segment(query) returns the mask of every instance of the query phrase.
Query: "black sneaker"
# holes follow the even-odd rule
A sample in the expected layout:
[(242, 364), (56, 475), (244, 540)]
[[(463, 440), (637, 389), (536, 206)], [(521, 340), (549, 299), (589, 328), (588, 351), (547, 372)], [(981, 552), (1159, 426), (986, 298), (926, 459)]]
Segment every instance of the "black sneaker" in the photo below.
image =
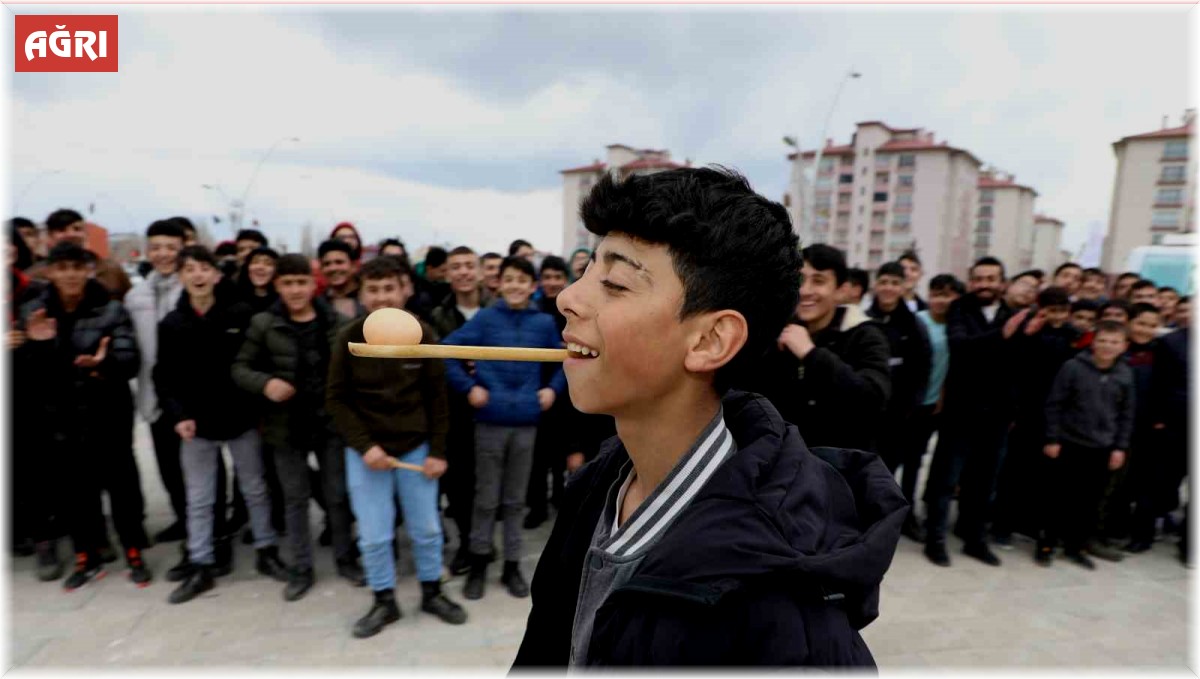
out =
[(985, 543), (966, 544), (963, 549), (963, 554), (971, 557), (991, 566), (1000, 566), (1002, 561), (991, 551)]
[(449, 566), (449, 572), (455, 576), (464, 575), (470, 572), (471, 566), (470, 554), (468, 550), (460, 548), (456, 553)]
[(482, 598), (486, 590), (486, 574), (488, 563), (488, 557), (484, 556), (472, 555), (470, 556), (471, 564), (463, 592), (465, 598), (471, 600), (477, 600)]
[(218, 577), (228, 576), (232, 571), (234, 558), (233, 551), (232, 537), (226, 536), (215, 540), (213, 544), (214, 560), (214, 575)]
[(374, 602), (368, 613), (357, 621), (352, 630), (353, 636), (357, 638), (367, 638), (378, 634), (383, 627), (399, 620), (402, 616), (401, 611), (395, 601), (393, 592), (389, 590), (374, 593)]
[(543, 509), (541, 510), (531, 510), (526, 516), (523, 522), (524, 529), (531, 530), (538, 528), (548, 519), (547, 510)]
[(114, 563), (117, 559), (117, 555), (110, 545), (106, 544), (98, 549), (97, 553), (102, 563)]
[(130, 570), (129, 576), (131, 581), (140, 588), (148, 587), (152, 579), (152, 573), (145, 563), (140, 550), (136, 548), (129, 548), (126, 553), (126, 557)]
[(520, 598), (525, 598), (529, 596), (529, 588), (519, 569), (519, 563), (515, 561), (506, 561), (504, 565), (504, 570), (501, 579), (501, 583), (505, 585), (508, 591), (513, 597)]
[(1042, 545), (1037, 547), (1035, 553), (1035, 562), (1039, 565), (1045, 567), (1051, 566), (1054, 558), (1054, 551), (1051, 547)]
[(318, 544), (322, 547), (328, 547), (332, 545), (332, 537), (331, 528), (327, 522), (325, 526), (318, 538)]
[(356, 587), (364, 587), (367, 583), (363, 568), (355, 561), (353, 560), (337, 561), (336, 569), (339, 576), (347, 580)]
[(57, 580), (63, 576), (64, 566), (58, 556), (57, 541), (53, 540), (37, 543), (35, 549), (37, 556), (37, 576), (40, 581), (47, 582)]
[(154, 539), (155, 543), (164, 543), (184, 540), (186, 537), (186, 524), (182, 521), (175, 521), (171, 525), (155, 534)]
[(434, 615), (446, 623), (455, 625), (464, 624), (467, 620), (467, 613), (460, 605), (450, 600), (441, 590), (441, 582), (421, 582), (422, 595), (421, 610)]
[(943, 567), (949, 567), (951, 562), (945, 547), (945, 543), (934, 543), (926, 544), (924, 551), (926, 558), (934, 564)]
[(1067, 560), (1087, 570), (1095, 570), (1095, 565), (1093, 561), (1081, 552), (1074, 551), (1072, 552), (1065, 552), (1064, 555)]
[(97, 558), (90, 557), (85, 553), (77, 553), (74, 570), (66, 579), (63, 584), (64, 589), (71, 591), (78, 589), (94, 579), (98, 580), (103, 578), (106, 574), (101, 561)]
[(255, 565), (256, 571), (262, 575), (272, 578), (280, 582), (289, 582), (290, 578), (290, 571), (286, 564), (279, 558), (277, 546), (269, 546), (257, 550), (256, 561)]
[(299, 600), (305, 596), (312, 587), (315, 581), (315, 575), (311, 568), (305, 571), (299, 571), (293, 570), (283, 594), (285, 600), (290, 602)]
[(172, 604), (184, 603), (193, 599), (202, 593), (213, 589), (215, 585), (212, 566), (198, 564), (191, 568), (189, 574), (179, 587), (172, 591), (168, 598), (168, 602)]
[(914, 514), (910, 513), (902, 525), (901, 534), (918, 543), (925, 543), (925, 532)]
[(1143, 541), (1133, 541), (1124, 547), (1124, 551), (1133, 554), (1138, 554), (1146, 552), (1151, 549), (1151, 543)]

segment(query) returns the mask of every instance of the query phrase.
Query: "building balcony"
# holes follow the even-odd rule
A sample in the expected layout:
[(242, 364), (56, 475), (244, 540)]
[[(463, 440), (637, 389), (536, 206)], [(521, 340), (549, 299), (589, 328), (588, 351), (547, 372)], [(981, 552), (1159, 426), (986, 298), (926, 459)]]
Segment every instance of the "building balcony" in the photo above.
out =
[(1186, 179), (1164, 179), (1160, 178), (1157, 182), (1157, 186), (1184, 186), (1188, 183)]
[(1184, 207), (1183, 201), (1174, 201), (1172, 202), (1155, 202), (1153, 205), (1154, 208), (1180, 208)]
[(1160, 233), (1167, 232), (1172, 233), (1180, 231), (1180, 228), (1178, 224), (1172, 225), (1155, 225), (1153, 223), (1150, 227), (1150, 232)]
[(1164, 155), (1160, 157), (1160, 162), (1170, 162), (1175, 163), (1180, 162), (1184, 162), (1188, 160), (1188, 155), (1168, 155), (1164, 154)]
[(896, 204), (892, 206), (893, 213), (910, 213), (913, 209), (911, 204), (905, 205)]

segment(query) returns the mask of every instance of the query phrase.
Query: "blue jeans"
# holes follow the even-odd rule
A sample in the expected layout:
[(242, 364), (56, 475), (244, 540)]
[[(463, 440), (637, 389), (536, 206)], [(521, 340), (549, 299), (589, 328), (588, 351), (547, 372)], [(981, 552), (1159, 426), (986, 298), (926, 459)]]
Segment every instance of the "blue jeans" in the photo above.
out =
[[(358, 522), (359, 537), (358, 543), (369, 584), (373, 591), (393, 590), (395, 583), (395, 562), (391, 544), (395, 536), (395, 511), (393, 496), (398, 496), (405, 521), (405, 527), (412, 541), (418, 579), (422, 582), (437, 582), (441, 576), (443, 560), (443, 536), (438, 504), (439, 497), (438, 482), (416, 471), (401, 469), (381, 471), (368, 468), (356, 450), (347, 447), (345, 454), (347, 483), (352, 510)], [(428, 454), (428, 444), (423, 444), (399, 457), (401, 461), (422, 466)]]

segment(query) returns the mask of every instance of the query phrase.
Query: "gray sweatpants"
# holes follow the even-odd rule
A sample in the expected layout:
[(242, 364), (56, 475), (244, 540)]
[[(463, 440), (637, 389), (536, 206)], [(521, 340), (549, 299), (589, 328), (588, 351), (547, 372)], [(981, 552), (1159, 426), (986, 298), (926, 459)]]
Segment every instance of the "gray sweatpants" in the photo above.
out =
[(226, 442), (197, 438), (181, 442), (180, 457), (187, 497), (188, 557), (194, 563), (212, 565), (215, 561), (213, 547), (214, 510), (218, 457), (223, 443), (228, 446), (236, 472), (235, 477), (245, 499), (255, 540), (255, 549), (276, 545), (276, 535), (271, 524), (271, 511), (269, 491), (265, 480), (260, 436), (254, 428)]
[(504, 557), (506, 561), (520, 560), (522, 541), (522, 516), (533, 459), (533, 452), (537, 426), (502, 426), (478, 423), (476, 427), (475, 493), (470, 541), (470, 552), (478, 556), (491, 554), (494, 527), (498, 508), (503, 519)]

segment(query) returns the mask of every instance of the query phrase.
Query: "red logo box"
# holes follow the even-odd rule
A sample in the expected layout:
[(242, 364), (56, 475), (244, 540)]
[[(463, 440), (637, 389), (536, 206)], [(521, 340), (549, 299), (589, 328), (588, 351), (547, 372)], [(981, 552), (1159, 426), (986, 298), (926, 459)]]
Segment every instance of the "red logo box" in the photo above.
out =
[(118, 72), (118, 17), (114, 15), (15, 15), (15, 72)]

